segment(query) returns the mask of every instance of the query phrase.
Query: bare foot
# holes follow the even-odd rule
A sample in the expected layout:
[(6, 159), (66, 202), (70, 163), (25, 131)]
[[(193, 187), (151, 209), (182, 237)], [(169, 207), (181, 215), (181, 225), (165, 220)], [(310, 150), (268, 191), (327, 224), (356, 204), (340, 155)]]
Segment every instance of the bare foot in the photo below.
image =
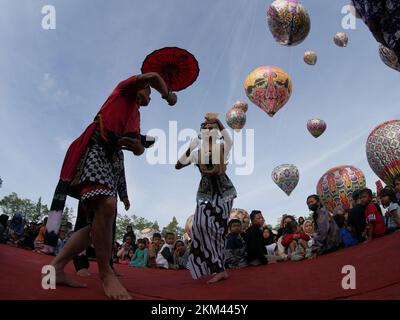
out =
[(77, 271), (77, 275), (81, 277), (89, 277), (91, 274), (87, 268), (82, 268), (84, 269), (81, 269)]
[(81, 283), (76, 281), (69, 276), (62, 270), (63, 271), (57, 271), (56, 274), (56, 285), (72, 287), (77, 288), (85, 288), (87, 287), (86, 284)]
[(110, 298), (114, 300), (131, 300), (132, 298), (127, 291), (121, 284), (115, 275), (111, 274), (103, 278), (103, 287), (106, 295)]
[(228, 279), (229, 277), (226, 271), (222, 271), (224, 272), (221, 272), (217, 274), (211, 279), (206, 283), (211, 284), (212, 284), (220, 281)]

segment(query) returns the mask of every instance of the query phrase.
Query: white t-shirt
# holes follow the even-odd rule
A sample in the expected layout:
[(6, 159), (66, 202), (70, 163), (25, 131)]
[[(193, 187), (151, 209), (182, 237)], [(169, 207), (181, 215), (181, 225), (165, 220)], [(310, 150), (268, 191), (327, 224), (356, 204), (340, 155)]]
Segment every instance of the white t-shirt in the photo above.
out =
[(391, 202), (387, 209), (388, 223), (388, 228), (395, 228), (400, 227), (397, 222), (396, 219), (398, 219), (400, 216), (400, 207), (397, 203), (393, 202)]

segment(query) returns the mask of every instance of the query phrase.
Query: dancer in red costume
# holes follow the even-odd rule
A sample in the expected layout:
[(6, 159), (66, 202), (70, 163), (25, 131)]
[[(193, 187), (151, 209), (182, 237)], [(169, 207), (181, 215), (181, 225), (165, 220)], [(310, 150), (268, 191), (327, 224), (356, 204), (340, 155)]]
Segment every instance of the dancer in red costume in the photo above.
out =
[[(55, 192), (47, 225), (47, 232), (44, 243), (52, 247), (57, 236), (67, 195), (79, 199), (86, 209), (89, 224), (75, 233), (68, 242), (61, 252), (52, 262), (56, 270), (56, 284), (77, 287), (86, 286), (75, 281), (64, 273), (64, 267), (75, 256), (84, 250), (92, 243), (95, 247), (100, 276), (106, 295), (113, 299), (130, 299), (131, 297), (114, 274), (109, 264), (111, 252), (112, 238), (112, 229), (117, 206), (117, 194), (120, 188), (120, 180), (123, 175), (123, 156), (122, 149), (129, 150), (138, 156), (144, 153), (144, 148), (154, 143), (140, 134), (140, 106), (147, 106), (150, 101), (151, 87), (157, 90), (171, 107), (177, 103), (177, 96), (168, 90), (166, 83), (157, 73), (148, 73), (140, 75), (133, 76), (119, 83), (102, 107), (94, 120), (79, 138), (72, 143), (68, 150), (62, 167), (60, 179)], [(120, 199), (128, 206), (127, 196)]]

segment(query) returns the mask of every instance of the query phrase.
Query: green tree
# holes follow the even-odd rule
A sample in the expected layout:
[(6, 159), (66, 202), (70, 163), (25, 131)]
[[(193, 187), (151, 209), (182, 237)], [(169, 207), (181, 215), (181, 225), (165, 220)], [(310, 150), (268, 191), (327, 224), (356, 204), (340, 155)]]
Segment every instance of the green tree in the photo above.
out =
[(73, 223), (72, 222), (75, 218), (74, 211), (73, 209), (69, 207), (65, 207), (63, 212), (62, 221), (62, 225), (66, 225), (69, 222)]
[(32, 221), (36, 221), (37, 217), (37, 211), (36, 204), (29, 199), (23, 199), (18, 197), (17, 193), (14, 192), (0, 200), (0, 208), (2, 209), (3, 213), (12, 216), (16, 213), (21, 213), (25, 219)]
[(123, 215), (119, 214), (117, 215), (116, 224), (116, 240), (122, 241), (120, 240), (122, 240), (125, 233), (126, 233), (126, 229), (128, 225), (131, 225), (133, 228), (133, 219), (127, 215)]
[(162, 233), (164, 236), (166, 232), (173, 232), (176, 236), (177, 240), (178, 239), (182, 238), (184, 233), (184, 229), (180, 227), (179, 226), (178, 222), (175, 216), (174, 216), (172, 220), (167, 226), (163, 228)]
[(151, 228), (156, 231), (159, 232), (160, 232), (160, 228), (158, 223), (159, 222), (155, 221)]

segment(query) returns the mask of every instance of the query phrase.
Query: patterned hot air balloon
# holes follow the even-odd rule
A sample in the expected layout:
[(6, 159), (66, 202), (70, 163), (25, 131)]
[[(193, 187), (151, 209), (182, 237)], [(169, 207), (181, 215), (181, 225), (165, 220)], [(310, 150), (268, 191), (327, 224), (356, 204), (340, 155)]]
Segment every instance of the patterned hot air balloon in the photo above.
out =
[(310, 133), (316, 138), (317, 138), (323, 134), (327, 127), (326, 122), (320, 119), (311, 119), (307, 121), (307, 128)]
[(365, 176), (361, 170), (351, 165), (344, 165), (335, 167), (327, 171), (320, 179), (317, 184), (317, 193), (321, 199), (322, 202), (327, 209), (332, 212), (335, 207), (339, 206), (345, 209), (349, 208), (353, 192), (365, 188), (366, 186)]
[(189, 237), (191, 240), (192, 236), (192, 232), (193, 220), (194, 216), (193, 214), (189, 216), (185, 224), (185, 232)]
[(230, 127), (236, 131), (238, 131), (242, 129), (245, 125), (246, 121), (246, 112), (248, 108), (247, 104), (243, 102), (239, 101), (238, 100), (228, 112), (227, 111), (226, 117), (226, 121), (229, 127)]
[(339, 32), (335, 34), (334, 38), (334, 42), (337, 46), (342, 47), (346, 47), (348, 43), (348, 37), (346, 33), (344, 32)]
[(292, 89), (292, 83), (288, 74), (278, 67), (270, 66), (264, 66), (257, 68), (250, 73), (245, 80), (244, 87), (246, 94), (251, 101), (265, 112), (271, 117), (287, 103), (291, 95)]
[(279, 44), (287, 46), (293, 46), (301, 43), (308, 35), (310, 31), (311, 25), (309, 14), (303, 5), (297, 0), (275, 0), (269, 7), (267, 11), (267, 20), (270, 32), (274, 38)]
[(317, 61), (317, 54), (313, 51), (306, 51), (304, 54), (304, 62), (309, 65), (315, 65)]
[(379, 55), (381, 59), (386, 65), (395, 70), (400, 72), (400, 64), (398, 60), (398, 58), (394, 51), (380, 44), (379, 49)]
[(272, 174), (272, 178), (273, 180), (279, 187), (281, 189), (289, 196), (296, 187), (299, 181), (299, 172), (297, 168), (297, 167), (292, 164), (283, 164), (278, 166), (273, 170)]
[(230, 213), (229, 220), (235, 219), (239, 219), (242, 223), (242, 231), (244, 231), (249, 227), (250, 221), (250, 217), (247, 211), (243, 209), (235, 208), (233, 209), (232, 209)]
[(151, 239), (153, 235), (153, 234), (157, 231), (151, 228), (144, 228), (146, 229), (142, 229), (139, 233), (139, 238), (146, 238)]
[(393, 120), (381, 124), (374, 129), (370, 134), (367, 140), (366, 147), (367, 158), (370, 166), (377, 176), (389, 186), (393, 186), (393, 178), (400, 173), (400, 120)]

